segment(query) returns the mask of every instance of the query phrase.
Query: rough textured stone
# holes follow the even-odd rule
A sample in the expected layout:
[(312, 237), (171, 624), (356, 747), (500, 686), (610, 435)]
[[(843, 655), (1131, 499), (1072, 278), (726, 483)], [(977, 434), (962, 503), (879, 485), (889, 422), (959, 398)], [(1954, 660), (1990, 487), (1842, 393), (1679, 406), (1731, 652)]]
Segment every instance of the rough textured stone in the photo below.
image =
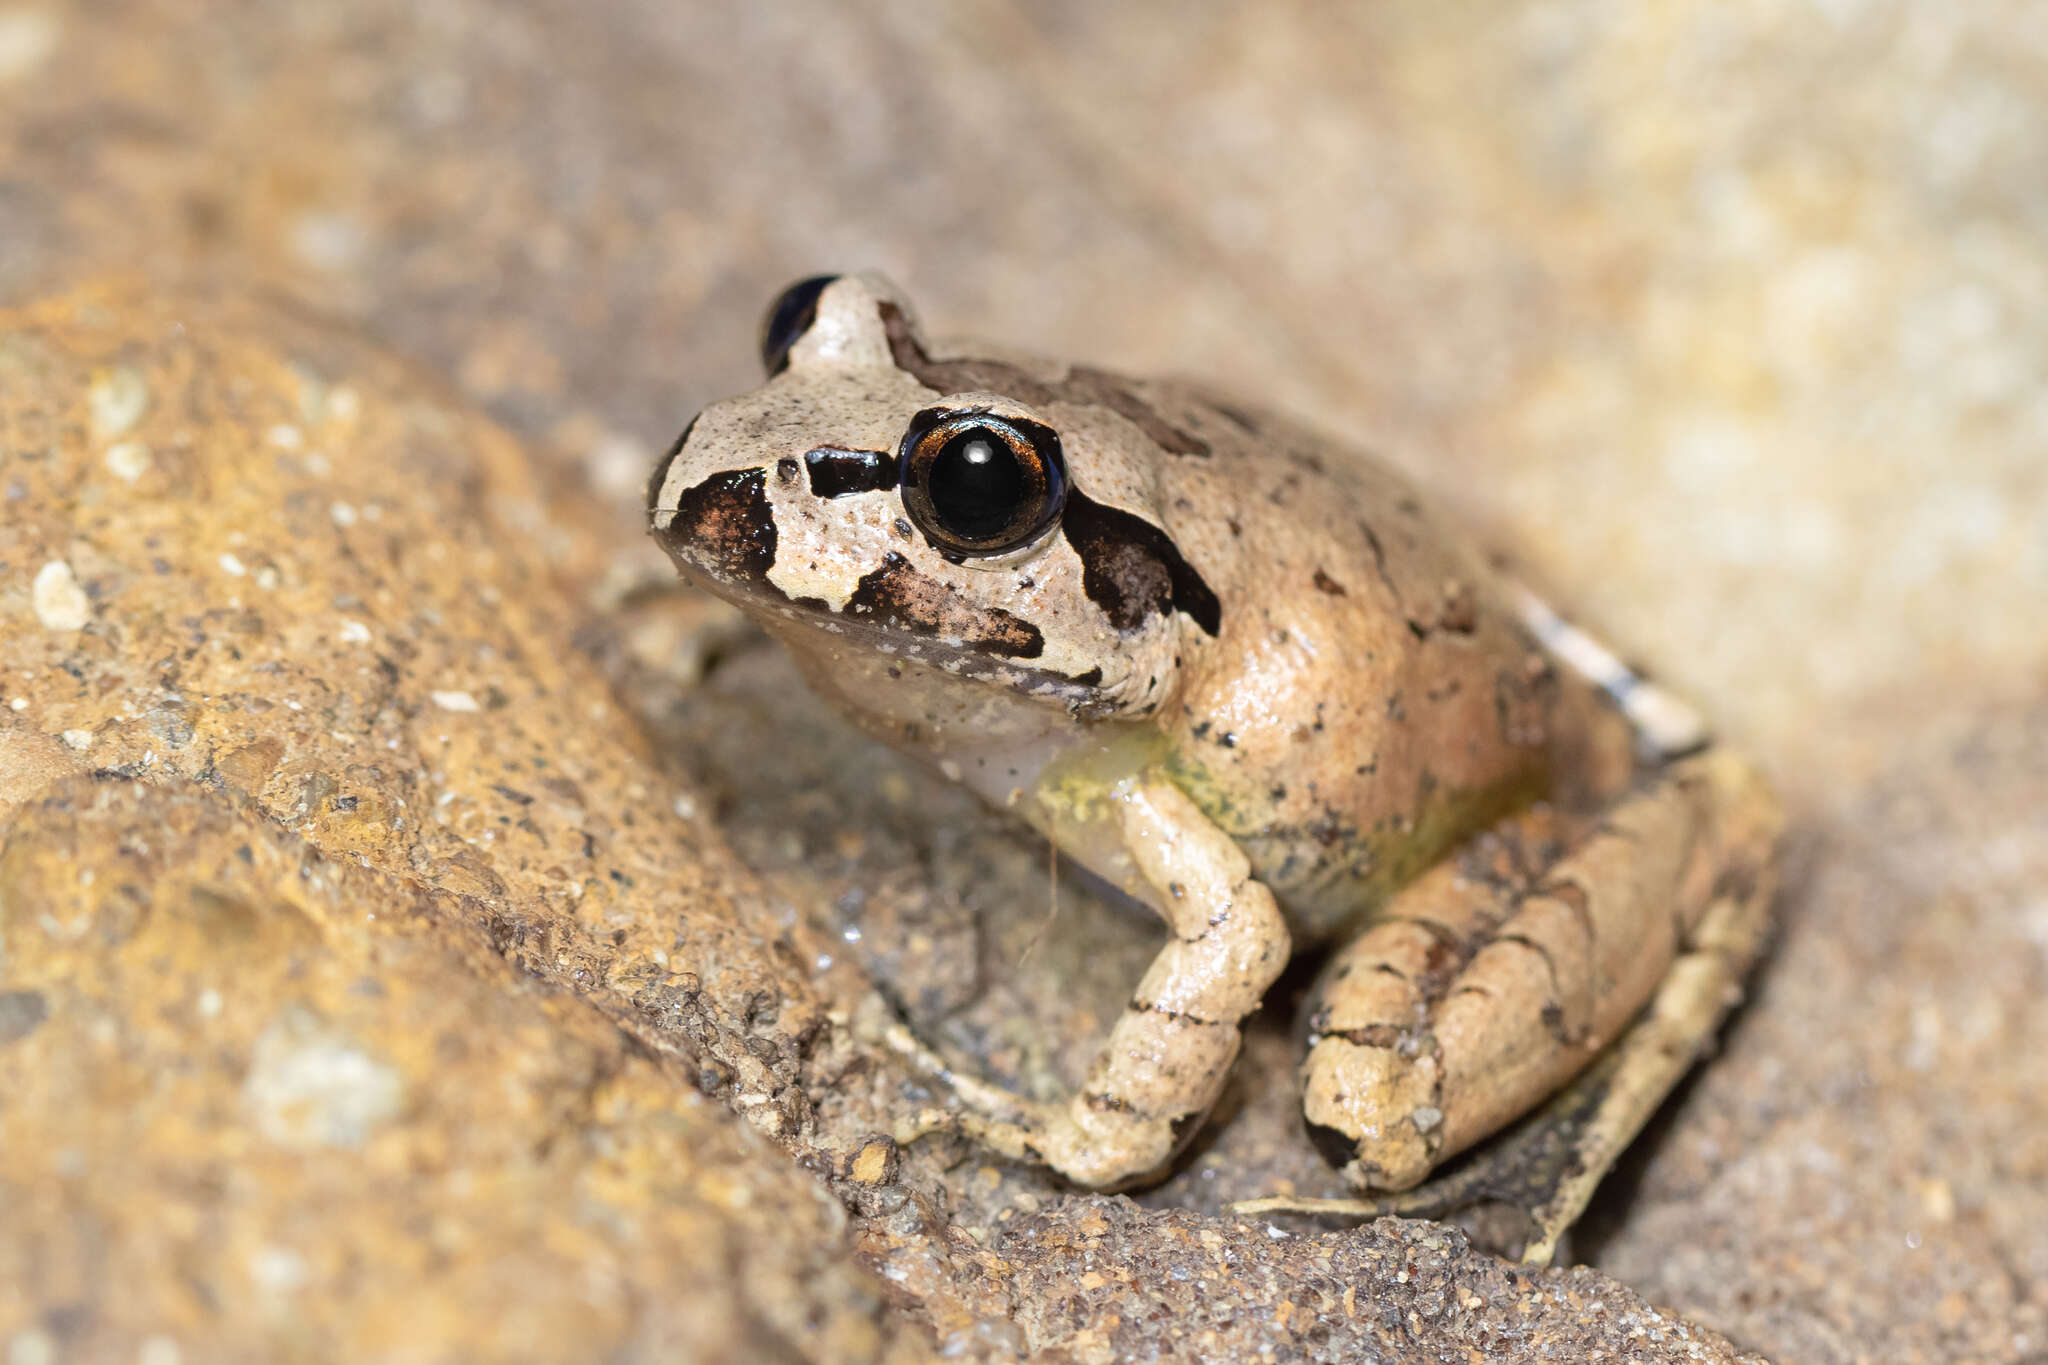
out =
[[(1328, 1183), (1293, 1120), (1285, 992), (1253, 1039), (1221, 1119), (1141, 1217), (935, 1140), (889, 1156), (871, 1134), (929, 1097), (832, 1022), (866, 1017), (858, 963), (928, 1032), (1028, 1088), (1070, 1076), (1147, 951), (1151, 933), (1063, 878), (1049, 899), (1043, 849), (935, 781), (857, 743), (806, 700), (777, 657), (707, 604), (642, 590), (663, 567), (631, 531), (645, 466), (699, 402), (750, 384), (754, 314), (780, 283), (815, 268), (877, 263), (913, 287), (930, 321), (1132, 368), (1190, 370), (1360, 434), (1465, 510), (1564, 602), (1688, 691), (1782, 779), (1801, 838), (1779, 958), (1727, 1045), (1606, 1198), (1578, 1251), (1765, 1353), (1800, 1360), (2025, 1360), (2047, 1348), (2041, 1225), (2038, 899), (2039, 705), (2048, 665), (2048, 463), (2042, 462), (2048, 32), (2025, 3), (1325, 6), (699, 6), (177, 2), (0, 5), (0, 295), (20, 299), (107, 264), (289, 299), (217, 373), (202, 411), (167, 405), (151, 350), (176, 339), (123, 304), (50, 394), (37, 345), (0, 350), (0, 400), (22, 419), (0, 441), (0, 705), (0, 813), (37, 809), (67, 773), (134, 767), (206, 780), (325, 854), (429, 887), (541, 980), (567, 986), (839, 1186), (891, 1302), (965, 1352), (1151, 1345), (1099, 1295), (1045, 1296), (1233, 1197)], [(302, 320), (307, 307), (409, 354), (533, 441), (540, 474), (459, 415), (454, 443), (412, 419), (457, 408)], [(348, 394), (387, 446), (359, 469), (304, 410), (288, 360)], [(0, 1031), (66, 1027), (40, 988), (1, 979)], [(335, 799), (410, 810), (458, 795), (399, 839), (344, 819)], [(583, 795), (573, 820), (531, 778), (557, 750)], [(228, 655), (291, 624), (276, 671), (238, 676)], [(1465, 1360), (1441, 1318), (1424, 1314), (1409, 1356)], [(389, 685), (355, 675), (395, 636), (418, 650)], [(1270, 1323), (1295, 1271), (1237, 1283)], [(1426, 1234), (1386, 1224), (1353, 1234), (1358, 1257)], [(1055, 1221), (1036, 1242), (1080, 1250), (1036, 1261), (1006, 1229)], [(125, 530), (176, 537), (160, 574)], [(613, 855), (569, 858), (586, 831)], [(486, 587), (511, 606), (464, 614)]]
[[(923, 1338), (882, 1317), (877, 1285), (846, 1254), (844, 1214), (815, 1181), (732, 1116), (784, 1136), (809, 1109), (796, 1079), (806, 1039), (823, 1025), (799, 928), (780, 926), (708, 829), (675, 813), (688, 785), (657, 767), (597, 675), (568, 644), (571, 623), (552, 571), (576, 564), (576, 530), (545, 515), (511, 442), (366, 350), (273, 313), (161, 300), (115, 287), (0, 316), (0, 438), (10, 514), (0, 524), (0, 758), (0, 1335), (16, 1358), (130, 1358), (156, 1340), (209, 1358), (533, 1359), (617, 1352), (617, 1358), (916, 1358)], [(138, 396), (121, 432), (151, 443), (151, 469), (131, 482), (94, 457), (108, 375)], [(88, 607), (83, 627), (41, 619), (30, 576), (53, 555), (72, 565)]]
[(18, 1361), (46, 1341), (50, 1359), (159, 1359), (168, 1345), (193, 1360), (874, 1359), (885, 1344), (873, 1288), (837, 1249), (844, 1216), (813, 1182), (582, 1001), (523, 981), (446, 893), (318, 851), (307, 839), (201, 782), (78, 776), (61, 781), (12, 820), (0, 858), (0, 978), (0, 1206), (0, 1336)]

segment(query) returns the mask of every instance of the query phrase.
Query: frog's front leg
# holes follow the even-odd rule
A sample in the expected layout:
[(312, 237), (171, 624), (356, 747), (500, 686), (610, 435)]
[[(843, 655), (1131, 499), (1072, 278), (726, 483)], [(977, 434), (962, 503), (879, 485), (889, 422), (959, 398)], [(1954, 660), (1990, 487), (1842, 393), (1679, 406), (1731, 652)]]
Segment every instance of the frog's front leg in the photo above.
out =
[[(1258, 1004), (1289, 958), (1291, 937), (1270, 890), (1253, 878), (1246, 856), (1178, 787), (1147, 773), (1114, 786), (1103, 817), (1114, 822), (1115, 839), (1143, 882), (1146, 899), (1165, 917), (1170, 935), (1117, 1022), (1079, 1090), (1062, 1103), (1042, 1106), (972, 1078), (944, 1073), (967, 1112), (947, 1120), (1002, 1154), (1043, 1163), (1081, 1185), (1108, 1190), (1160, 1172), (1218, 1097), (1241, 1042), (1240, 1023)], [(933, 1057), (902, 1032), (891, 1040), (928, 1070), (939, 1070)]]

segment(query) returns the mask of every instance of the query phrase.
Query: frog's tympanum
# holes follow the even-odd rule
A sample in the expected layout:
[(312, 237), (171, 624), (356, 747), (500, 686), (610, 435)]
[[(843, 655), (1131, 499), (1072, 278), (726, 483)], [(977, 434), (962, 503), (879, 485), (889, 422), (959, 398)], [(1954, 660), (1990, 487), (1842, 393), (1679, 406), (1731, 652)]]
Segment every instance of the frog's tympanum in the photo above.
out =
[[(951, 1084), (950, 1123), (997, 1151), (1103, 1190), (1160, 1176), (1218, 1096), (1240, 1044), (1240, 1028), (1298, 946), (1336, 944), (1305, 1009), (1301, 1091), (1309, 1129), (1375, 1209), (1513, 1204), (1525, 1212), (1524, 1255), (1545, 1258), (1615, 1157), (1709, 1038), (1766, 933), (1779, 811), (1753, 770), (1705, 742), (1688, 713), (1488, 565), (1400, 476), (1280, 419), (1177, 384), (923, 337), (907, 302), (885, 279), (866, 275), (807, 279), (776, 300), (763, 331), (766, 386), (700, 412), (654, 474), (652, 532), (688, 578), (740, 606), (786, 645), (811, 684), (867, 730), (1029, 822), (1068, 855), (1157, 912), (1169, 934), (1076, 1094), (1049, 1106), (949, 1070), (903, 1029), (893, 1042)], [(1540, 1113), (1426, 1187), (1432, 1169), (1550, 1100)]]

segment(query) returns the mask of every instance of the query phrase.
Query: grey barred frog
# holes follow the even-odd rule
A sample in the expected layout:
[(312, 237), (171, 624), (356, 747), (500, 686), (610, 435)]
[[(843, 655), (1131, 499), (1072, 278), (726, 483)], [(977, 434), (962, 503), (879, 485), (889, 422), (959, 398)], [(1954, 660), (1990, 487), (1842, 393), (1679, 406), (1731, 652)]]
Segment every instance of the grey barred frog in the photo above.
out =
[[(775, 302), (764, 329), (765, 386), (701, 411), (657, 470), (649, 490), (652, 532), (688, 579), (740, 606), (787, 647), (810, 683), (862, 727), (1027, 821), (1067, 854), (1160, 915), (1167, 937), (1077, 1091), (1061, 1104), (1037, 1103), (946, 1065), (903, 1028), (889, 1040), (952, 1090), (944, 1120), (1002, 1155), (1042, 1163), (1082, 1186), (1110, 1190), (1161, 1176), (1217, 1097), (1240, 1045), (1240, 1026), (1298, 948), (1332, 946), (1304, 1013), (1300, 1087), (1308, 1127), (1374, 1212), (1494, 1201), (1522, 1210), (1521, 1251), (1540, 1260), (1718, 1022), (1766, 934), (1779, 814), (1751, 768), (1704, 742), (1689, 713), (1493, 569), (1393, 471), (1283, 421), (1176, 382), (1140, 380), (994, 348), (927, 342), (902, 294), (879, 276), (803, 280)], [(1452, 1176), (1427, 1179), (1439, 1164), (1540, 1108)]]

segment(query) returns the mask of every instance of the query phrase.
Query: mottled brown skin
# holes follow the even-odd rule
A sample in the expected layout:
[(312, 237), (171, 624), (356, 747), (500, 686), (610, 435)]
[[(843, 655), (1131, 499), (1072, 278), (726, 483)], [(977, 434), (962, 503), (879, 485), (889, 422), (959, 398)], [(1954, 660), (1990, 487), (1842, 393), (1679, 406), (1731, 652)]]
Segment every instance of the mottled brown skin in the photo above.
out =
[[(1586, 676), (1547, 652), (1570, 628), (1536, 614), (1394, 474), (1273, 418), (1232, 407), (1189, 385), (1138, 380), (997, 351), (927, 346), (893, 286), (872, 276), (807, 282), (782, 300), (765, 349), (770, 384), (700, 413), (649, 487), (653, 530), (686, 574), (746, 608), (789, 647), (809, 680), (860, 724), (1029, 820), (1067, 853), (1161, 914), (1171, 934), (1079, 1091), (1064, 1105), (1038, 1105), (949, 1070), (902, 1029), (890, 1041), (950, 1082), (963, 1107), (942, 1120), (1095, 1188), (1122, 1186), (1162, 1171), (1219, 1093), (1249, 1014), (1299, 943), (1366, 929), (1325, 981), (1303, 1077), (1310, 1122), (1345, 1148), (1346, 1173), (1363, 1188), (1400, 1189), (1542, 1099), (1615, 1041), (1708, 924), (1739, 923), (1711, 975), (1738, 977), (1761, 936), (1776, 809), (1745, 766), (1718, 754), (1638, 775), (1629, 697), (1650, 693), (1615, 663)], [(1019, 524), (1051, 529), (981, 552), (932, 522), (936, 494), (901, 492), (917, 466), (917, 433), (980, 423), (1033, 461), (1018, 432), (1056, 433), (1067, 488), (1064, 504), (1019, 505)], [(1544, 1195), (1533, 1247), (1546, 1248), (1647, 1109), (1642, 1064), (1573, 1111), (1608, 1154)], [(1514, 876), (1469, 877), (1483, 847), (1513, 850)], [(1725, 1006), (1726, 990), (1673, 1026), (1702, 1035)]]

